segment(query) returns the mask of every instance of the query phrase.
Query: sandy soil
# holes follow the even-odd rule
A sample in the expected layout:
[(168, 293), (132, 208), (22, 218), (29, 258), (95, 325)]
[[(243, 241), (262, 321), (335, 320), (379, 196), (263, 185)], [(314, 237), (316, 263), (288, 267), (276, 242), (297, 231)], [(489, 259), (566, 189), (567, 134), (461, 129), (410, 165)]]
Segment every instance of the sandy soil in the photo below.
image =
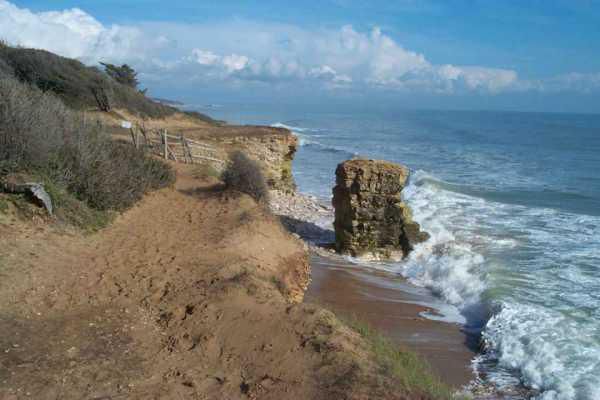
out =
[(423, 398), (417, 394), (406, 395), (392, 378), (381, 375), (362, 338), (338, 322), (334, 315), (317, 306), (298, 303), (309, 280), (306, 246), (284, 230), (279, 222), (247, 196), (225, 192), (215, 182), (194, 180), (188, 166), (178, 165), (177, 187), (153, 193), (98, 234), (87, 236), (44, 220), (24, 221), (9, 213), (0, 219), (0, 399), (312, 399)]

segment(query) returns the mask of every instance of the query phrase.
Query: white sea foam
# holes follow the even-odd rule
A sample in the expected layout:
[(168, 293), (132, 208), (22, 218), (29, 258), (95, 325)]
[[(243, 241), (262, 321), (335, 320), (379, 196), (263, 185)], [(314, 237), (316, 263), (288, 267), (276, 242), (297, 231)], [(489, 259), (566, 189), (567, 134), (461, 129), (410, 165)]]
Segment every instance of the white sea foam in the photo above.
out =
[(414, 217), (431, 236), (427, 242), (417, 245), (407, 261), (390, 265), (390, 268), (408, 278), (412, 283), (427, 287), (451, 304), (463, 308), (479, 301), (482, 293), (486, 287), (483, 266), (486, 259), (477, 250), (474, 244), (479, 238), (459, 229), (462, 227), (455, 222), (462, 219), (463, 226), (470, 224), (460, 214), (458, 203), (476, 200), (438, 189), (435, 185), (424, 183), (431, 177), (419, 170), (404, 191), (405, 200), (409, 203), (413, 211)]
[(279, 122), (271, 124), (271, 127), (274, 127), (287, 129), (293, 132), (303, 132), (307, 129), (305, 128), (304, 128), (293, 126), (287, 125), (283, 123)]
[(472, 304), (486, 302), (496, 313), (488, 322), (483, 332), (487, 362), (477, 365), (497, 365), (486, 373), (489, 379), (500, 387), (520, 384), (540, 392), (537, 398), (547, 400), (600, 399), (600, 285), (597, 267), (600, 260), (600, 218), (566, 213), (551, 209), (533, 208), (492, 202), (443, 189), (446, 184), (418, 170), (405, 190), (405, 200), (411, 205), (415, 218), (432, 237), (429, 241), (417, 246), (406, 262), (389, 266), (416, 284), (428, 287), (447, 301), (469, 312)]
[(270, 127), (282, 128), (290, 130), (294, 135), (298, 137), (299, 145), (301, 146), (305, 146), (306, 144), (313, 143), (313, 141), (306, 135), (302, 133), (306, 131), (306, 129), (305, 128), (297, 127), (288, 125), (278, 122), (270, 125), (272, 126)]
[(590, 324), (577, 322), (567, 317), (560, 312), (529, 305), (504, 303), (500, 312), (490, 319), (483, 334), (486, 348), (489, 353), (485, 356), (497, 359), (499, 369), (489, 371), (491, 379), (500, 385), (513, 383), (506, 380), (506, 371), (519, 371), (522, 382), (525, 386), (540, 391), (539, 399), (600, 399), (600, 350), (597, 340), (597, 329)]
[(321, 135), (308, 134), (308, 132), (312, 132), (313, 130), (308, 128), (304, 128), (300, 127), (287, 125), (279, 122), (276, 123), (272, 124), (271, 123), (271, 127), (275, 127), (287, 129), (291, 131), (294, 135), (298, 137), (299, 143), (300, 146), (304, 146), (310, 144), (320, 145), (317, 141), (312, 138), (317, 137)]

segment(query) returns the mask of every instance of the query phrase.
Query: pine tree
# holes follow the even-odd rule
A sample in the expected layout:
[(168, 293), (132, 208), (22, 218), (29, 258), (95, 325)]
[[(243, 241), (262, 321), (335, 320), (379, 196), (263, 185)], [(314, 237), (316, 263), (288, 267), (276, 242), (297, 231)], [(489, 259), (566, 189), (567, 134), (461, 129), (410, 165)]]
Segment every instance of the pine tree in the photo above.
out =
[(118, 82), (125, 85), (136, 89), (139, 83), (137, 79), (137, 72), (132, 68), (126, 64), (119, 66), (107, 63), (99, 63), (104, 66), (106, 73)]

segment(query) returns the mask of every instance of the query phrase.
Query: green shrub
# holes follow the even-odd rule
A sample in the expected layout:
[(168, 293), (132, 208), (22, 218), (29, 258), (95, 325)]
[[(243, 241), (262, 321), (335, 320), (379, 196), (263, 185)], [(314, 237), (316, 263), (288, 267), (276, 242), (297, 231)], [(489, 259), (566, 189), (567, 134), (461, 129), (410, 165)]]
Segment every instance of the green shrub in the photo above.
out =
[(118, 82), (124, 85), (128, 86), (132, 88), (137, 88), (139, 82), (137, 78), (138, 73), (132, 68), (126, 64), (119, 66), (113, 64), (100, 62), (101, 66), (104, 66), (106, 74), (108, 75)]
[(54, 208), (55, 216), (61, 221), (89, 232), (94, 232), (106, 227), (113, 217), (114, 213), (107, 211), (92, 208), (87, 203), (76, 198), (74, 194), (70, 192), (64, 187), (55, 183), (48, 179), (41, 178), (40, 180), (44, 183), (44, 187), (52, 199)]
[(222, 179), (225, 184), (227, 189), (236, 190), (247, 194), (254, 198), (258, 203), (267, 203), (269, 198), (268, 186), (258, 163), (250, 158), (242, 152), (236, 151), (231, 155), (231, 159), (229, 164), (222, 174)]

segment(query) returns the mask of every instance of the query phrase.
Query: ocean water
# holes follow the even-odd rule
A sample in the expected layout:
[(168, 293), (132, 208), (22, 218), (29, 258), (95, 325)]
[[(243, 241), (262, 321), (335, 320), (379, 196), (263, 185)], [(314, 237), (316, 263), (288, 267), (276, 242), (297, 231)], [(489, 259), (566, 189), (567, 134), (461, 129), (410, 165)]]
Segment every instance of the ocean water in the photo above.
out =
[(425, 287), (460, 312), (466, 330), (482, 333), (482, 353), (472, 362), (484, 381), (501, 389), (523, 387), (536, 399), (600, 399), (600, 115), (488, 112), (402, 111), (356, 112), (288, 109), (268, 107), (241, 107), (237, 105), (208, 111), (212, 116), (233, 122), (269, 124), (289, 127), (300, 137), (301, 145), (295, 160), (294, 173), (300, 190), (329, 200), (337, 163), (357, 155), (403, 163), (412, 170), (410, 182), (404, 193), (406, 201), (412, 206), (415, 218), (432, 237), (420, 246), (404, 262), (373, 265), (402, 275), (416, 285)]

